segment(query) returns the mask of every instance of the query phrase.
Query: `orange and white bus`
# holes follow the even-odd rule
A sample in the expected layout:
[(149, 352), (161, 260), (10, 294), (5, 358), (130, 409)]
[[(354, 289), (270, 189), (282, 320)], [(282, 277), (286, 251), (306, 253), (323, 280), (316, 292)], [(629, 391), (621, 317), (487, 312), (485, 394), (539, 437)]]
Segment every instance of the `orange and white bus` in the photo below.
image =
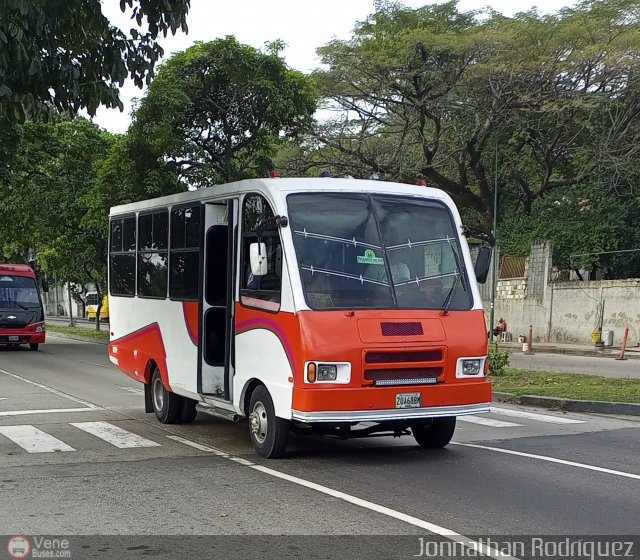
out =
[(284, 455), (290, 431), (355, 436), (384, 432), (396, 435), (412, 434), (423, 447), (442, 447), (450, 443), (457, 416), (489, 412), (492, 391), (487, 377), (487, 328), (476, 280), (486, 280), (491, 249), (484, 245), (474, 265), (465, 236), (473, 229), (464, 227), (451, 197), (438, 189), (387, 182), (349, 179), (272, 178), (242, 181), (111, 208), (109, 242), (110, 360), (129, 376), (145, 384), (145, 408), (164, 423), (187, 423), (195, 420), (197, 403), (231, 419), (248, 418), (250, 437), (257, 452), (266, 458)]

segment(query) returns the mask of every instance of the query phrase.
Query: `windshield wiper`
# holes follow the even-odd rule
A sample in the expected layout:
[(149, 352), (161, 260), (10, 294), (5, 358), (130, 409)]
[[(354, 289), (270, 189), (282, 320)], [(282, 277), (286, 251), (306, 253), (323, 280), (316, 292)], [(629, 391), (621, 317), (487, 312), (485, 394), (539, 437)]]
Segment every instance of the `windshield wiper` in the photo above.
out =
[(453, 299), (453, 295), (457, 286), (460, 282), (460, 273), (456, 271), (456, 275), (453, 283), (448, 293), (443, 305), (443, 309), (442, 314), (447, 315), (449, 311), (449, 308), (451, 304)]
[[(449, 311), (449, 308), (452, 302), (454, 293), (458, 285), (461, 281), (461, 278), (464, 270), (461, 263), (456, 251), (454, 247), (451, 246), (453, 255), (456, 262), (456, 276), (443, 305), (443, 309), (442, 314), (447, 315)], [(463, 288), (466, 290), (463, 283)]]

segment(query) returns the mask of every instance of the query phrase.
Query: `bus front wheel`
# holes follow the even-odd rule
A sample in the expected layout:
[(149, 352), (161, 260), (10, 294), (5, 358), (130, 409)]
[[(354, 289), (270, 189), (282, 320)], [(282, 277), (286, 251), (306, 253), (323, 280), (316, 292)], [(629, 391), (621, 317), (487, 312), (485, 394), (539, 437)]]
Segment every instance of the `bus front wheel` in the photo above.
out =
[(445, 417), (441, 418), (435, 418), (429, 421), (422, 423), (412, 425), (412, 432), (416, 441), (420, 446), (431, 449), (442, 448), (448, 445), (452, 439), (456, 424), (456, 417)]
[(37, 351), (39, 347), (39, 344), (37, 343), (30, 343), (29, 346), (31, 351)]
[(159, 370), (156, 366), (152, 376), (151, 383), (151, 391), (153, 410), (156, 416), (161, 423), (168, 424), (175, 424), (180, 418), (184, 409), (183, 398), (176, 394), (166, 390), (162, 381)]
[(283, 456), (287, 447), (290, 425), (289, 421), (276, 416), (272, 399), (266, 388), (260, 384), (253, 392), (250, 399), (249, 414), (250, 437), (255, 450), (261, 456), (267, 458), (278, 458)]

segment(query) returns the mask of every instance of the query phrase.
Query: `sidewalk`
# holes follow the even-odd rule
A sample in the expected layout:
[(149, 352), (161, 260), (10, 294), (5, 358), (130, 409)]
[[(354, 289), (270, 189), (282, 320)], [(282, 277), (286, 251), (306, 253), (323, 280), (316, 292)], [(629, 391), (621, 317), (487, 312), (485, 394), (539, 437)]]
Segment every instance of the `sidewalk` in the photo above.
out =
[[(537, 342), (533, 342), (533, 349), (534, 353), (549, 354), (560, 354), (575, 355), (593, 357), (603, 357), (611, 359), (619, 356), (621, 348), (618, 346), (605, 347), (602, 349), (596, 349), (593, 344), (570, 344)], [(523, 353), (523, 344), (518, 342), (498, 342), (498, 348), (514, 353), (516, 352)], [(625, 351), (625, 358), (632, 359), (640, 359), (640, 347), (635, 346), (633, 347), (627, 347)]]

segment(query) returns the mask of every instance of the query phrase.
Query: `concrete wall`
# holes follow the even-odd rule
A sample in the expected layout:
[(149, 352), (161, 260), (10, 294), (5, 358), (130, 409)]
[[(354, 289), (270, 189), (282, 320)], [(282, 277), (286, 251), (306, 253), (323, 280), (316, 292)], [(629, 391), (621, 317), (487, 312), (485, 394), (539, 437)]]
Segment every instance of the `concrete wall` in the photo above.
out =
[[(496, 291), (494, 323), (501, 317), (505, 319), (515, 341), (520, 334), (528, 336), (529, 326), (533, 326), (533, 340), (537, 341), (592, 344), (591, 335), (598, 323), (599, 314), (604, 305), (603, 331), (610, 330), (614, 332), (614, 346), (621, 343), (625, 327), (629, 326), (629, 346), (640, 344), (640, 279), (557, 282), (551, 280), (559, 275), (552, 268), (552, 245), (547, 240), (533, 243), (523, 278), (498, 280)], [(481, 289), (488, 323), (490, 315), (491, 291), (491, 275), (488, 281)]]

